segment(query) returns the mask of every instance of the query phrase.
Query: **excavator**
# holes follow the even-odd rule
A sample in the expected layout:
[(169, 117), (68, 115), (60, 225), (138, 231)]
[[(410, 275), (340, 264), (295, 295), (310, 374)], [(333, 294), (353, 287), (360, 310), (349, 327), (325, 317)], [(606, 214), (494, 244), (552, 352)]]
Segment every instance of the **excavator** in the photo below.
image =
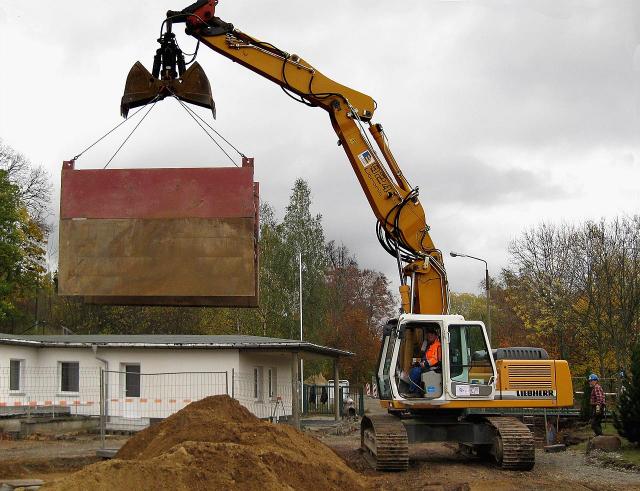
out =
[[(130, 109), (169, 97), (212, 110), (215, 119), (215, 107), (209, 82), (201, 66), (195, 61), (186, 62), (172, 29), (175, 24), (186, 24), (185, 32), (203, 45), (280, 86), (287, 95), (304, 104), (325, 110), (377, 220), (376, 233), (382, 247), (395, 259), (400, 277), (401, 315), (385, 324), (376, 373), (380, 403), (385, 410), (378, 415), (364, 415), (361, 424), (361, 450), (376, 470), (406, 471), (409, 461), (409, 444), (425, 442), (457, 442), (465, 452), (490, 459), (504, 469), (531, 470), (535, 461), (534, 438), (528, 426), (509, 414), (520, 408), (556, 409), (573, 406), (573, 392), (568, 364), (565, 360), (552, 360), (542, 348), (503, 348), (492, 350), (485, 324), (449, 313), (448, 282), (442, 254), (432, 241), (417, 186), (412, 186), (393, 156), (381, 124), (372, 122), (377, 103), (369, 96), (331, 80), (304, 59), (245, 33), (216, 15), (217, 0), (201, 0), (179, 11), (168, 11), (162, 25), (151, 73), (138, 61), (129, 72), (121, 105), (121, 114), (126, 118)], [(430, 332), (441, 342), (438, 362), (420, 370), (419, 382), (407, 375), (420, 364)]]

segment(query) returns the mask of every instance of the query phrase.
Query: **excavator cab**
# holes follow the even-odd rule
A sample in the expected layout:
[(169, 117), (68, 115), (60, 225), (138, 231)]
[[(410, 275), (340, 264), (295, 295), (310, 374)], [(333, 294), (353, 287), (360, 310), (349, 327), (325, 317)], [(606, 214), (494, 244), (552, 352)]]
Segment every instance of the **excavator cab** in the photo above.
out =
[[(437, 405), (454, 400), (492, 400), (495, 392), (496, 370), (485, 327), (481, 322), (468, 322), (460, 315), (425, 315), (407, 314), (388, 322), (383, 331), (383, 341), (377, 373), (380, 400), (397, 401), (409, 406)], [(419, 365), (427, 346), (427, 335), (429, 331), (436, 333), (441, 343), (441, 359), (439, 364), (419, 370), (420, 376), (416, 379), (416, 369)]]

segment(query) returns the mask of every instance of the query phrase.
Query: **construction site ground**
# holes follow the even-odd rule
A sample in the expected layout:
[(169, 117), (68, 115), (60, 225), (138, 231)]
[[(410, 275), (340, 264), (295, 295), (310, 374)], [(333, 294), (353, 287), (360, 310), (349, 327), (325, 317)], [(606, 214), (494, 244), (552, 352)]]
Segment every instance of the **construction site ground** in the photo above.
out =
[[(550, 489), (578, 491), (583, 490), (640, 490), (640, 473), (601, 465), (597, 460), (587, 458), (582, 448), (568, 450), (561, 453), (546, 453), (541, 449), (536, 451), (536, 466), (532, 472), (509, 472), (459, 453), (456, 444), (425, 444), (413, 446), (410, 453), (410, 466), (408, 471), (403, 473), (381, 473), (370, 469), (359, 450), (360, 444), (356, 421), (345, 421), (337, 425), (327, 418), (318, 420), (309, 426), (308, 434), (317, 438), (332, 449), (356, 472), (363, 487), (369, 489), (405, 490), (410, 489), (445, 490), (527, 490)], [(96, 435), (77, 435), (62, 439), (40, 437), (19, 441), (0, 441), (0, 478), (36, 478), (45, 480), (48, 484), (59, 481), (76, 471), (98, 461), (95, 453), (102, 443)], [(107, 440), (107, 447), (118, 448), (126, 442), (127, 436), (114, 436)]]
[[(99, 460), (96, 455), (96, 451), (102, 446), (100, 438), (95, 435), (66, 435), (62, 437), (43, 436), (35, 435), (31, 438), (23, 440), (0, 440), (0, 479), (23, 478), (43, 479), (48, 482), (63, 477)], [(106, 442), (109, 447), (118, 448), (124, 444), (128, 438), (127, 436), (110, 436)]]

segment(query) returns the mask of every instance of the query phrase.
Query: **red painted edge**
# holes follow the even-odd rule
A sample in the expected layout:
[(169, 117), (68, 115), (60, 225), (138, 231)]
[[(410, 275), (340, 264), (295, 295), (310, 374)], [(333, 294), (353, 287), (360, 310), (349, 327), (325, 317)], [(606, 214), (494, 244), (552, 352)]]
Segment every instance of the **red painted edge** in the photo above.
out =
[(75, 170), (65, 162), (62, 169), (60, 215), (62, 219), (77, 218), (192, 218), (211, 218), (254, 217), (256, 212), (254, 198), (253, 165), (248, 165), (238, 168), (179, 168)]

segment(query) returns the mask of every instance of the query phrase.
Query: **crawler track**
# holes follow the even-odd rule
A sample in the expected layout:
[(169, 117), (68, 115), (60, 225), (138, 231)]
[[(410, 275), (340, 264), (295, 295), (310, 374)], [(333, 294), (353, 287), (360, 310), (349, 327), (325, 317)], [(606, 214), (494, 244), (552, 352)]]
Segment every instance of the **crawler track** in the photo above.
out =
[(535, 457), (534, 438), (528, 427), (517, 419), (512, 417), (486, 417), (486, 421), (494, 428), (496, 433), (491, 451), (498, 465), (507, 470), (530, 470), (534, 467), (535, 461)]
[(406, 430), (400, 419), (391, 415), (374, 415), (363, 417), (361, 425), (361, 448), (365, 457), (376, 470), (383, 471), (404, 471), (408, 469), (408, 439)]

